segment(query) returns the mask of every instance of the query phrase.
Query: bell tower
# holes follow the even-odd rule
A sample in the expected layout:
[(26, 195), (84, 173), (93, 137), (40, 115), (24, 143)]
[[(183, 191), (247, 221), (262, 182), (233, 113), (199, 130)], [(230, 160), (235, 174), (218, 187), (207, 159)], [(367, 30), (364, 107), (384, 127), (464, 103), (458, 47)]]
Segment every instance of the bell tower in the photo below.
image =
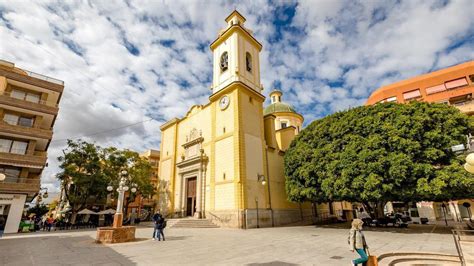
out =
[(227, 23), (227, 27), (219, 32), (218, 38), (209, 46), (213, 54), (213, 75), (212, 92), (213, 94), (221, 90), (233, 82), (241, 82), (260, 94), (263, 88), (260, 82), (260, 67), (259, 56), (262, 46), (253, 36), (253, 32), (244, 26), (246, 20), (238, 11), (234, 10), (225, 20)]

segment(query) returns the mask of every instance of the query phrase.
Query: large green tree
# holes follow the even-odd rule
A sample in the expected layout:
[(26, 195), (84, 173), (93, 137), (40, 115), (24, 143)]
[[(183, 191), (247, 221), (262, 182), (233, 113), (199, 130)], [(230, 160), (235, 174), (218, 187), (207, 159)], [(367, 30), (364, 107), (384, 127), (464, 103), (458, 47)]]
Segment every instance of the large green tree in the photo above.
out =
[(67, 147), (63, 152), (62, 156), (58, 157), (60, 164), (61, 172), (57, 174), (57, 178), (61, 181), (61, 185), (64, 190), (65, 196), (71, 206), (72, 216), (72, 222), (74, 222), (77, 212), (83, 208), (89, 202), (102, 200), (107, 194), (106, 187), (108, 181), (102, 167), (101, 147), (81, 140), (74, 141), (68, 140)]
[(290, 201), (326, 202), (344, 200), (363, 203), (369, 209), (375, 208), (380, 216), (383, 207), (387, 201), (445, 200), (474, 197), (474, 178), (462, 168), (463, 156), (456, 155), (450, 148), (454, 145), (466, 143), (466, 135), (472, 130), (469, 118), (453, 107), (442, 104), (435, 104), (414, 102), (410, 104), (398, 104), (390, 103), (359, 107), (334, 114), (313, 122), (300, 133), (291, 144), (285, 155), (286, 190)]

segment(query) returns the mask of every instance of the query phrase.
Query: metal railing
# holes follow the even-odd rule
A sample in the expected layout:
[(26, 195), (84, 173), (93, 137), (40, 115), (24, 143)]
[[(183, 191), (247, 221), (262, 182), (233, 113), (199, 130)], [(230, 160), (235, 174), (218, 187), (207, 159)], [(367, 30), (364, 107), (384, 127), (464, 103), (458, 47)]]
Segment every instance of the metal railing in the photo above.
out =
[(0, 92), (0, 95), (2, 95), (15, 99), (23, 101), (30, 103), (34, 103), (57, 108), (58, 106), (59, 105), (53, 102), (42, 100), (35, 101), (27, 100), (26, 97), (24, 98), (13, 97), (11, 91), (2, 91), (4, 92)]
[(22, 69), (21, 70), (28, 74), (28, 76), (39, 79), (50, 82), (56, 84), (60, 85), (64, 85), (64, 81), (50, 77), (37, 73), (30, 71)]
[(467, 265), (466, 262), (466, 260), (464, 256), (462, 248), (461, 241), (467, 241), (461, 239), (461, 235), (474, 235), (474, 230), (465, 230), (453, 229), (452, 232), (455, 244), (461, 264), (463, 266)]

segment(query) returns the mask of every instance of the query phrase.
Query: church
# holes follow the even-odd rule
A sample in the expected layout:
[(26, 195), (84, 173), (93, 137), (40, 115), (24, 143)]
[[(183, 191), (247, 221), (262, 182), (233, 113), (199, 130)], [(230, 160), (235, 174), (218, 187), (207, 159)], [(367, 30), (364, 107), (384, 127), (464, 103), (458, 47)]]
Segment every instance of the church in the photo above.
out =
[(283, 157), (292, 140), (301, 131), (304, 118), (289, 105), (282, 102), (282, 92), (274, 91), (269, 94), (272, 103), (264, 109), (265, 98), (260, 78), (260, 68), (259, 55), (263, 46), (244, 25), (246, 20), (239, 12), (233, 11), (225, 20), (227, 24), (226, 28), (220, 31), (217, 39), (209, 45), (213, 55), (213, 80), (208, 104), (192, 106), (184, 117), (171, 119), (161, 126), (161, 140), (159, 170), (159, 178), (160, 210), (168, 217), (192, 217), (200, 219), (208, 219), (221, 227), (247, 228), (277, 226), (292, 223), (311, 216), (312, 210), (310, 204), (300, 204), (289, 202), (285, 190), (284, 163)]

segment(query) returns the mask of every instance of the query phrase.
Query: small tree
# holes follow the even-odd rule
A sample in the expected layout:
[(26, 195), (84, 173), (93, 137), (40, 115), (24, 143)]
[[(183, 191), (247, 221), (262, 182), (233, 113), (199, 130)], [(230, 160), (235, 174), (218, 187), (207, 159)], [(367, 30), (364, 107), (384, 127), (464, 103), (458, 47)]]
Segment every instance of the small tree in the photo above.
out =
[(462, 158), (458, 158), (451, 150), (451, 146), (466, 142), (466, 136), (471, 130), (468, 117), (455, 108), (446, 105), (415, 102), (410, 104), (379, 104), (372, 106), (364, 106), (337, 113), (313, 122), (299, 134), (291, 144), (285, 155), (286, 190), (290, 201), (309, 200), (319, 202), (328, 202), (338, 200), (344, 200), (363, 203), (369, 210), (375, 209), (378, 216), (383, 215), (383, 206), (389, 201), (449, 200), (474, 197), (474, 178), (462, 168)]
[(27, 209), (27, 216), (29, 216), (32, 214), (37, 215), (35, 216), (40, 217), (47, 213), (48, 213), (49, 209), (48, 208), (45, 204), (37, 204), (39, 205), (35, 205)]
[[(140, 157), (138, 153), (128, 150), (119, 150), (113, 147), (111, 147), (103, 150), (104, 172), (109, 183), (118, 184), (120, 178), (119, 175), (120, 171), (126, 170), (130, 179), (130, 183), (136, 184), (138, 188), (135, 193), (129, 191), (124, 203), (125, 215), (127, 215), (129, 204), (134, 201), (136, 196), (140, 195), (144, 197), (147, 197), (155, 193), (155, 189), (151, 182), (150, 178), (152, 173), (152, 168), (149, 162), (145, 159)], [(116, 196), (116, 192), (112, 193)]]

